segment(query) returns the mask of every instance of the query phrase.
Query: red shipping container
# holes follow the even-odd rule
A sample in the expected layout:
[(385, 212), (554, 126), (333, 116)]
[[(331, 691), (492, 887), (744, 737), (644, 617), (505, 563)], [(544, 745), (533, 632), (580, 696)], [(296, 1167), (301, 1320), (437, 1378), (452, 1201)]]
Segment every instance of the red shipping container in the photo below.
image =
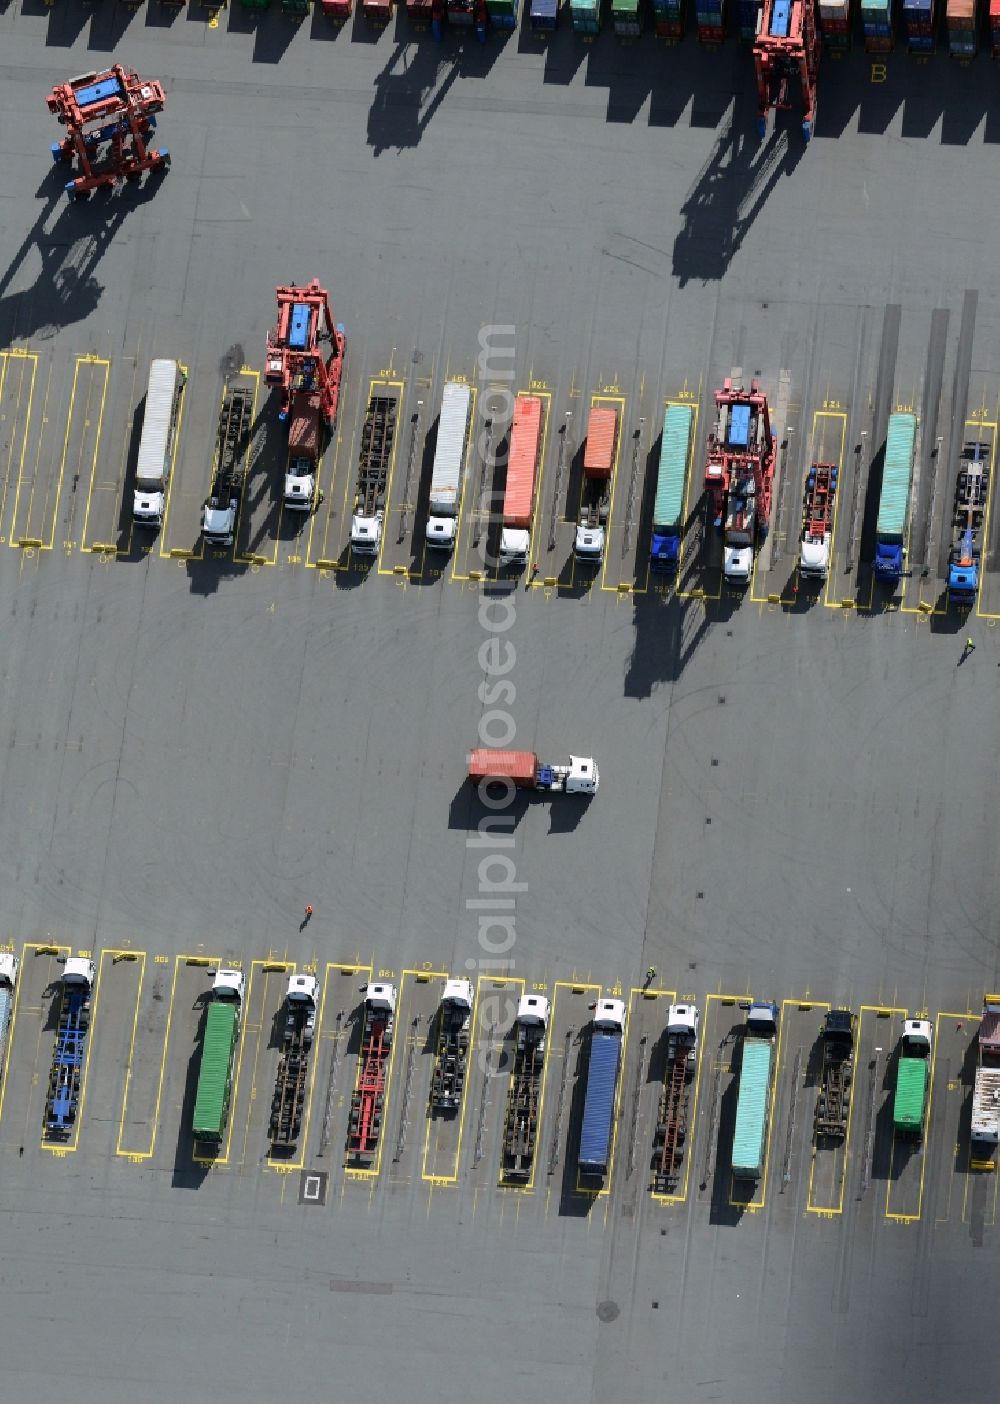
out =
[(589, 415), (583, 465), (585, 475), (589, 478), (609, 480), (614, 464), (618, 422), (618, 411), (610, 407), (592, 406)]
[(990, 0), (989, 9), (989, 14), (991, 21), (996, 21), (1000, 24), (1000, 0)]
[(432, 0), (406, 0), (406, 11), (409, 18), (415, 25), (428, 27), (432, 17)]
[(504, 501), (503, 524), (508, 527), (529, 530), (532, 521), (543, 404), (539, 398), (520, 394), (516, 399), (511, 432)]
[(468, 766), (469, 779), (475, 784), (487, 779), (511, 779), (517, 788), (533, 787), (536, 780), (538, 764), (537, 756), (534, 752), (501, 750), (490, 748), (478, 748), (470, 754)]
[(318, 392), (299, 391), (293, 395), (290, 418), (289, 437), (289, 456), (294, 457), (302, 457), (315, 461), (319, 452), (320, 430), (320, 408), (321, 398)]
[(365, 17), (371, 22), (378, 24), (386, 24), (391, 20), (393, 5), (393, 0), (362, 0), (362, 7)]
[(323, 12), (338, 22), (344, 21), (351, 16), (352, 8), (352, 0), (321, 0)]

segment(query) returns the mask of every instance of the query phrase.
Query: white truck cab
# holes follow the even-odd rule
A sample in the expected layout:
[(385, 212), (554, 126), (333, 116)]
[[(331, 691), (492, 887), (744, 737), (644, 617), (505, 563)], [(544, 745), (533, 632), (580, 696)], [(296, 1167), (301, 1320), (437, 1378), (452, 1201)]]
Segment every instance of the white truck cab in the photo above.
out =
[(71, 957), (66, 959), (63, 969), (63, 980), (65, 984), (93, 986), (95, 975), (95, 965), (93, 960), (80, 957)]
[(241, 970), (233, 968), (220, 968), (216, 971), (213, 981), (211, 992), (213, 999), (225, 999), (242, 1001), (244, 995), (245, 977)]

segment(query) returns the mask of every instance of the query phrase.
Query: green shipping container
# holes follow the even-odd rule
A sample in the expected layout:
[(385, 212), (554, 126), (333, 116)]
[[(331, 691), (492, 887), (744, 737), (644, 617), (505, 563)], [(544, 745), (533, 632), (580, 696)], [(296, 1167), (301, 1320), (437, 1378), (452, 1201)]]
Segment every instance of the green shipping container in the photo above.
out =
[(901, 1057), (899, 1061), (893, 1107), (893, 1125), (898, 1132), (918, 1133), (922, 1130), (928, 1078), (928, 1062), (926, 1058)]
[(614, 19), (634, 23), (638, 20), (639, 8), (639, 0), (613, 0), (612, 7), (612, 14)]
[(231, 1001), (215, 1000), (208, 1005), (192, 1128), (196, 1140), (221, 1140), (227, 1119), (233, 1058), (238, 1031), (239, 1005)]
[(664, 420), (653, 519), (654, 526), (666, 528), (680, 526), (694, 414), (692, 406), (675, 404), (668, 406)]
[(737, 1176), (756, 1178), (762, 1173), (773, 1045), (769, 1040), (746, 1037), (743, 1044), (742, 1061), (732, 1155), (732, 1169)]
[(917, 422), (916, 416), (911, 413), (896, 413), (890, 417), (887, 438), (877, 526), (879, 540), (902, 542), (905, 528), (912, 476)]
[(598, 32), (600, 27), (600, 5), (599, 0), (572, 0), (570, 11), (572, 28), (578, 32), (594, 34)]

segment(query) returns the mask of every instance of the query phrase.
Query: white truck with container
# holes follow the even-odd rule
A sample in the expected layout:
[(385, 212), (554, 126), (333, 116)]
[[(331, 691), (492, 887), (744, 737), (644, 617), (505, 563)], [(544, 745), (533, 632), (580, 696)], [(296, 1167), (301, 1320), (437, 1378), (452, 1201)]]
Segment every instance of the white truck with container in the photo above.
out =
[(987, 993), (984, 998), (983, 1012), (977, 1038), (977, 1056), (971, 1114), (971, 1140), (970, 1161), (972, 1169), (991, 1170), (996, 1166), (997, 1148), (1000, 1143), (1000, 993)]
[(18, 957), (11, 952), (0, 952), (0, 1075), (2, 1075), (7, 1051), (7, 1043), (14, 1001), (19, 965)]
[(448, 381), (444, 388), (433, 464), (425, 539), (428, 546), (448, 553), (455, 547), (462, 496), (465, 463), (472, 404), (471, 387), (464, 381)]
[(181, 407), (182, 393), (188, 377), (176, 360), (156, 359), (151, 365), (146, 395), (136, 472), (133, 502), (133, 521), (138, 525), (158, 530), (163, 525), (169, 480)]

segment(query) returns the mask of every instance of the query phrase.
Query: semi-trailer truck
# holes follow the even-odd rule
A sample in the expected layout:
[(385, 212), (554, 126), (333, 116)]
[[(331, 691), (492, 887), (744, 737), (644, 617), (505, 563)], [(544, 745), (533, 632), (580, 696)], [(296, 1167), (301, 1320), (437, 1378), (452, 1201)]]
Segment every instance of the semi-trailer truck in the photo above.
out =
[(814, 1135), (817, 1140), (838, 1141), (846, 1136), (852, 1092), (854, 1056), (854, 1043), (857, 1019), (850, 1009), (832, 1008), (826, 1012), (820, 1035), (822, 1058), (820, 1082), (814, 1113)]
[(253, 396), (250, 386), (236, 385), (227, 387), (219, 420), (218, 441), (211, 489), (203, 511), (203, 533), (206, 543), (215, 548), (233, 545), (243, 481), (242, 455), (250, 427)]
[(670, 1006), (667, 1018), (667, 1038), (664, 1077), (654, 1138), (653, 1176), (652, 1189), (659, 1194), (672, 1194), (677, 1187), (688, 1128), (689, 1102), (689, 1088), (696, 1069), (699, 1023), (699, 1012), (695, 1004), (679, 1003)]
[(57, 1031), (50, 1071), (45, 1110), (44, 1134), (47, 1140), (66, 1140), (71, 1136), (75, 1126), (81, 1098), (91, 1013), (91, 1001), (95, 980), (95, 963), (87, 957), (66, 958), (63, 972)]
[(626, 1014), (624, 1001), (612, 998), (598, 1000), (591, 1027), (587, 1083), (580, 1139), (578, 1163), (580, 1170), (585, 1176), (603, 1178), (608, 1169), (615, 1107), (621, 1064)]
[(199, 1072), (192, 1123), (192, 1133), (194, 1141), (215, 1147), (222, 1143), (228, 1118), (236, 1053), (242, 1019), (245, 979), (242, 970), (221, 967), (215, 974), (206, 1011)]
[(455, 1113), (460, 1108), (465, 1084), (471, 1035), (471, 1023), (473, 1003), (473, 986), (467, 977), (446, 980), (438, 1016), (437, 1043), (430, 1098), (432, 1111), (443, 1113)]
[(763, 1174), (771, 1090), (774, 1068), (778, 1028), (778, 1005), (770, 1001), (756, 1001), (750, 1004), (743, 1034), (738, 1096), (731, 1162), (734, 1177), (755, 1183)]
[(874, 572), (877, 579), (888, 585), (896, 585), (904, 573), (905, 536), (913, 472), (918, 418), (911, 412), (900, 412), (890, 415), (886, 444), (882, 483), (877, 521)]
[(1000, 993), (989, 993), (984, 996), (983, 1012), (977, 1038), (977, 1063), (975, 1074), (971, 1115), (971, 1141), (970, 1162), (973, 1169), (995, 1169), (997, 1147), (1000, 1142)]
[(157, 529), (163, 526), (166, 500), (183, 390), (187, 377), (177, 360), (157, 359), (152, 362), (149, 374), (137, 462), (133, 501), (133, 520), (137, 525)]
[(574, 548), (575, 559), (580, 563), (596, 566), (602, 562), (605, 548), (606, 530), (611, 498), (611, 487), (618, 445), (619, 417), (617, 409), (607, 406), (593, 405), (590, 411), (584, 450), (580, 510)]
[(684, 498), (694, 420), (694, 407), (686, 404), (672, 404), (667, 407), (664, 419), (654, 506), (650, 554), (652, 570), (667, 573), (677, 570), (682, 539)]
[(527, 1182), (531, 1177), (537, 1145), (542, 1079), (551, 1001), (540, 995), (523, 995), (519, 1002), (515, 1021), (513, 1062), (504, 1123), (501, 1179), (511, 1182)]
[(824, 582), (828, 577), (833, 534), (838, 471), (836, 464), (813, 463), (806, 476), (803, 507), (803, 522), (800, 546), (800, 574), (803, 579)]
[(478, 748), (471, 753), (468, 763), (468, 777), (472, 783), (477, 784), (487, 781), (508, 781), (516, 788), (552, 793), (581, 794), (596, 794), (599, 786), (599, 772), (594, 759), (570, 756), (568, 764), (543, 764), (536, 753), (527, 751), (511, 751), (492, 748)]
[(499, 554), (499, 563), (503, 566), (525, 566), (528, 562), (534, 512), (543, 422), (543, 402), (538, 396), (518, 395), (515, 402), (510, 435)]
[(900, 1045), (893, 1102), (893, 1126), (896, 1133), (919, 1138), (923, 1132), (929, 1091), (933, 1028), (929, 1020), (907, 1018), (904, 1022)]
[(471, 388), (466, 382), (448, 381), (444, 388), (432, 472), (426, 531), (426, 544), (434, 549), (450, 552), (455, 544), (462, 497), (464, 473), (472, 402)]
[(292, 396), (289, 418), (288, 456), (284, 481), (283, 501), (286, 509), (298, 512), (310, 512), (316, 504), (318, 465), (323, 444), (324, 428), (322, 413), (322, 397), (318, 388), (296, 390)]
[(11, 1020), (19, 967), (19, 958), (13, 952), (0, 952), (0, 1076), (2, 1076), (7, 1052), (7, 1043)]

